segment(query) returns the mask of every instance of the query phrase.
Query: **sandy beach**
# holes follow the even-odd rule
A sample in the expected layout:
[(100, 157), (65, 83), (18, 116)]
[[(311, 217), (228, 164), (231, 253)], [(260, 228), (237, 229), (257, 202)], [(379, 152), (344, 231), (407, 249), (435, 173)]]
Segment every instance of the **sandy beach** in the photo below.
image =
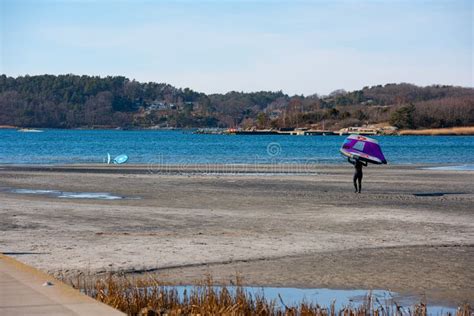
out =
[[(79, 274), (100, 275), (109, 272), (150, 273), (173, 283), (188, 284), (210, 273), (216, 281), (226, 283), (239, 273), (245, 284), (298, 287), (385, 289), (412, 294), (423, 294), (431, 301), (455, 304), (465, 301), (474, 303), (474, 171), (425, 170), (418, 166), (371, 166), (365, 169), (363, 194), (354, 194), (352, 184), (352, 169), (350, 165), (314, 165), (280, 169), (269, 166), (236, 166), (231, 169), (218, 166), (177, 166), (166, 168), (140, 165), (118, 166), (85, 165), (63, 166), (12, 166), (2, 165), (0, 171), (0, 251), (21, 261), (62, 278), (70, 278)], [(18, 189), (49, 190), (72, 192), (104, 192), (126, 198), (111, 200), (61, 198), (50, 194), (20, 194)]]

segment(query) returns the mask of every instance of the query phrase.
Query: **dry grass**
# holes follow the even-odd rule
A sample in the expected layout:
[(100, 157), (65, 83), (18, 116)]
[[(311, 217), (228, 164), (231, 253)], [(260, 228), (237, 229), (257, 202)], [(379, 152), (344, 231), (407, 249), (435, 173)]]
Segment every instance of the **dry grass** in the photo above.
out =
[[(348, 306), (337, 311), (334, 302), (328, 307), (310, 303), (304, 301), (295, 306), (286, 306), (282, 300), (278, 303), (273, 300), (269, 300), (264, 297), (247, 293), (242, 286), (238, 285), (231, 290), (224, 287), (214, 287), (211, 278), (196, 286), (190, 291), (180, 295), (176, 288), (168, 286), (151, 277), (133, 278), (110, 276), (106, 278), (94, 281), (88, 281), (84, 278), (72, 282), (74, 287), (79, 288), (85, 293), (101, 302), (105, 303), (130, 315), (289, 315), (302, 315), (333, 316), (337, 315), (352, 316), (372, 315), (377, 316), (404, 315), (423, 316), (427, 315), (427, 306), (422, 302), (410, 308), (401, 307), (395, 302), (383, 303), (369, 293), (364, 302), (357, 306)], [(467, 304), (458, 308), (456, 316), (472, 316), (473, 310)], [(238, 277), (236, 284), (240, 284)]]
[(403, 130), (398, 133), (401, 135), (423, 135), (427, 136), (446, 135), (474, 135), (474, 126), (470, 127), (463, 127), (443, 128), (433, 129), (411, 130)]

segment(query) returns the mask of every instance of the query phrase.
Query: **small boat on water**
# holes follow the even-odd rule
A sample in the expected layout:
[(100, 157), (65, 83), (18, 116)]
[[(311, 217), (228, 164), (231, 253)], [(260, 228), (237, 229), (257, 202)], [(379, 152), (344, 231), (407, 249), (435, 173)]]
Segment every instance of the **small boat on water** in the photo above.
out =
[(43, 132), (43, 130), (34, 129), (28, 128), (24, 128), (16, 130), (19, 132), (23, 132), (36, 133)]

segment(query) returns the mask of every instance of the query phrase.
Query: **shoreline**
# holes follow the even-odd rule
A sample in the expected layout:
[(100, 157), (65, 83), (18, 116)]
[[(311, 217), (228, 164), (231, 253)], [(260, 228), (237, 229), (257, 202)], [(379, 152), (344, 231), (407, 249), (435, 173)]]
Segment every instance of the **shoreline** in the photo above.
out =
[[(474, 136), (474, 126), (458, 126), (460, 127), (438, 128), (405, 129), (396, 132), (384, 133), (372, 135), (366, 135), (370, 137), (387, 136)], [(102, 127), (92, 128), (88, 127), (66, 128), (38, 127), (31, 127), (9, 126), (0, 126), (0, 130), (13, 129), (19, 130), (20, 129), (30, 129), (53, 130), (67, 130), (90, 131), (98, 131), (102, 130), (113, 131), (179, 131), (190, 131), (204, 129), (201, 127), (170, 127), (166, 128), (144, 127), (119, 127), (121, 126), (113, 127)], [(349, 133), (339, 135), (339, 130), (329, 131), (333, 134), (325, 135), (324, 136), (347, 136), (351, 134)], [(282, 134), (276, 133), (272, 135), (289, 136), (302, 136), (302, 135)], [(313, 135), (304, 135), (305, 136), (322, 136), (324, 135), (315, 134)], [(261, 136), (257, 133), (252, 135), (244, 135), (247, 136)], [(216, 134), (210, 133), (209, 135), (226, 135), (224, 134)]]
[[(85, 170), (99, 169), (104, 170), (109, 169), (113, 170), (142, 169), (148, 168), (149, 166), (160, 165), (159, 160), (141, 163), (108, 164), (103, 162), (89, 162), (67, 163), (4, 163), (0, 162), (0, 167), (9, 168), (48, 168), (66, 169), (68, 168), (75, 169), (85, 168)], [(322, 168), (326, 168), (346, 166), (351, 166), (341, 155), (341, 159), (334, 159), (340, 162), (323, 163), (325, 162), (297, 163), (278, 163), (278, 160), (258, 160), (258, 163), (188, 163), (184, 164), (174, 163), (163, 163), (162, 165), (174, 168), (182, 167), (188, 169), (200, 169), (209, 166), (216, 167), (231, 165), (240, 168), (248, 168), (255, 167), (264, 169), (268, 169), (272, 166), (289, 166)], [(369, 164), (369, 166), (377, 168), (393, 168), (397, 167), (410, 168), (420, 168), (442, 166), (448, 166), (469, 165), (474, 164), (474, 162), (465, 163), (461, 162), (458, 163), (448, 162), (392, 163), (384, 164)], [(259, 161), (269, 161), (271, 162), (262, 162)]]
[[(267, 163), (248, 164), (242, 163), (214, 164), (213, 163), (207, 164), (203, 163), (179, 165), (181, 164), (164, 164), (144, 163), (124, 164), (120, 165), (99, 163), (55, 164), (0, 164), (0, 170), (15, 172), (87, 173), (98, 174), (124, 174), (167, 175), (195, 175), (210, 176), (214, 175), (257, 176), (261, 175), (288, 176), (312, 176), (320, 174), (325, 174), (329, 170), (335, 172), (348, 171), (352, 171), (353, 167), (346, 162), (335, 163), (289, 164)], [(443, 172), (447, 171), (458, 172), (467, 172), (474, 171), (474, 163), (461, 164), (457, 163), (421, 163), (417, 164), (401, 164), (371, 165), (369, 169), (376, 170), (426, 170)]]
[[(210, 273), (216, 282), (224, 284), (240, 273), (245, 285), (263, 285), (280, 287), (387, 289), (402, 293), (426, 294), (428, 301), (445, 301), (451, 304), (472, 300), (474, 287), (466, 281), (474, 278), (474, 216), (471, 206), (474, 202), (473, 172), (419, 169), (422, 165), (400, 166), (396, 165), (368, 168), (364, 173), (363, 194), (354, 194), (352, 184), (353, 168), (349, 165), (316, 165), (311, 174), (273, 174), (267, 177), (260, 174), (202, 174), (193, 172), (193, 166), (187, 166), (189, 172), (150, 173), (146, 165), (109, 166), (105, 165), (11, 167), (0, 164), (0, 251), (63, 279), (73, 278), (78, 275), (102, 276), (107, 273), (150, 274), (175, 284), (190, 284)], [(134, 196), (140, 199), (101, 200), (97, 199), (69, 199), (46, 195), (12, 193), (12, 189), (57, 190), (63, 192), (108, 192), (120, 196)], [(268, 167), (259, 170), (264, 174)]]
[(437, 128), (431, 129), (418, 129), (400, 130), (399, 133), (400, 136), (474, 136), (474, 126), (465, 126), (463, 127)]

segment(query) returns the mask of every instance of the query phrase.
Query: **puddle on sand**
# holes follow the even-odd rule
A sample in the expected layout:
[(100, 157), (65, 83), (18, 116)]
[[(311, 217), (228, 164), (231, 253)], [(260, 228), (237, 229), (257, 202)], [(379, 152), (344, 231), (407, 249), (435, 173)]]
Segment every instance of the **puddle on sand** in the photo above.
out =
[(12, 190), (13, 193), (24, 194), (37, 194), (42, 195), (55, 194), (59, 194), (60, 192), (61, 191), (51, 190), (43, 190), (25, 189), (16, 189)]
[(469, 165), (461, 165), (447, 166), (429, 167), (423, 168), (421, 169), (428, 170), (435, 170), (454, 171), (474, 171), (474, 165), (473, 165), (467, 164)]
[(420, 193), (413, 193), (414, 196), (421, 197), (439, 197), (447, 195), (454, 195), (467, 194), (463, 192), (422, 192)]
[(55, 190), (46, 190), (24, 189), (14, 189), (10, 191), (17, 194), (25, 194), (46, 195), (52, 197), (60, 198), (73, 199), (93, 199), (106, 200), (110, 200), (131, 199), (128, 197), (120, 196), (105, 192), (71, 192)]
[[(302, 302), (318, 304), (322, 307), (330, 307), (334, 301), (336, 310), (340, 310), (350, 305), (356, 307), (364, 303), (364, 302), (370, 294), (375, 306), (391, 307), (395, 308), (394, 302), (403, 307), (404, 311), (413, 310), (413, 306), (421, 302), (424, 297), (403, 295), (397, 293), (384, 290), (364, 290), (360, 289), (354, 290), (350, 290), (319, 288), (304, 289), (300, 288), (268, 287), (254, 287), (246, 286), (242, 289), (253, 297), (259, 296), (260, 297), (264, 296), (268, 301), (274, 301), (277, 307), (283, 308), (282, 300), (286, 306), (295, 306)], [(455, 314), (456, 308), (445, 306), (428, 304), (428, 315), (444, 315), (449, 312)], [(185, 290), (188, 295), (196, 290), (204, 292), (205, 288), (197, 288), (193, 286), (169, 286), (171, 287), (163, 287), (168, 290), (172, 289), (176, 289), (181, 298)], [(236, 292), (236, 287), (230, 286), (225, 288), (232, 294)], [(223, 288), (215, 285), (214, 290), (219, 291)]]
[(109, 193), (101, 193), (81, 192), (61, 192), (61, 193), (58, 197), (58, 198), (79, 199), (94, 199), (113, 200), (124, 199), (125, 197), (113, 195)]

